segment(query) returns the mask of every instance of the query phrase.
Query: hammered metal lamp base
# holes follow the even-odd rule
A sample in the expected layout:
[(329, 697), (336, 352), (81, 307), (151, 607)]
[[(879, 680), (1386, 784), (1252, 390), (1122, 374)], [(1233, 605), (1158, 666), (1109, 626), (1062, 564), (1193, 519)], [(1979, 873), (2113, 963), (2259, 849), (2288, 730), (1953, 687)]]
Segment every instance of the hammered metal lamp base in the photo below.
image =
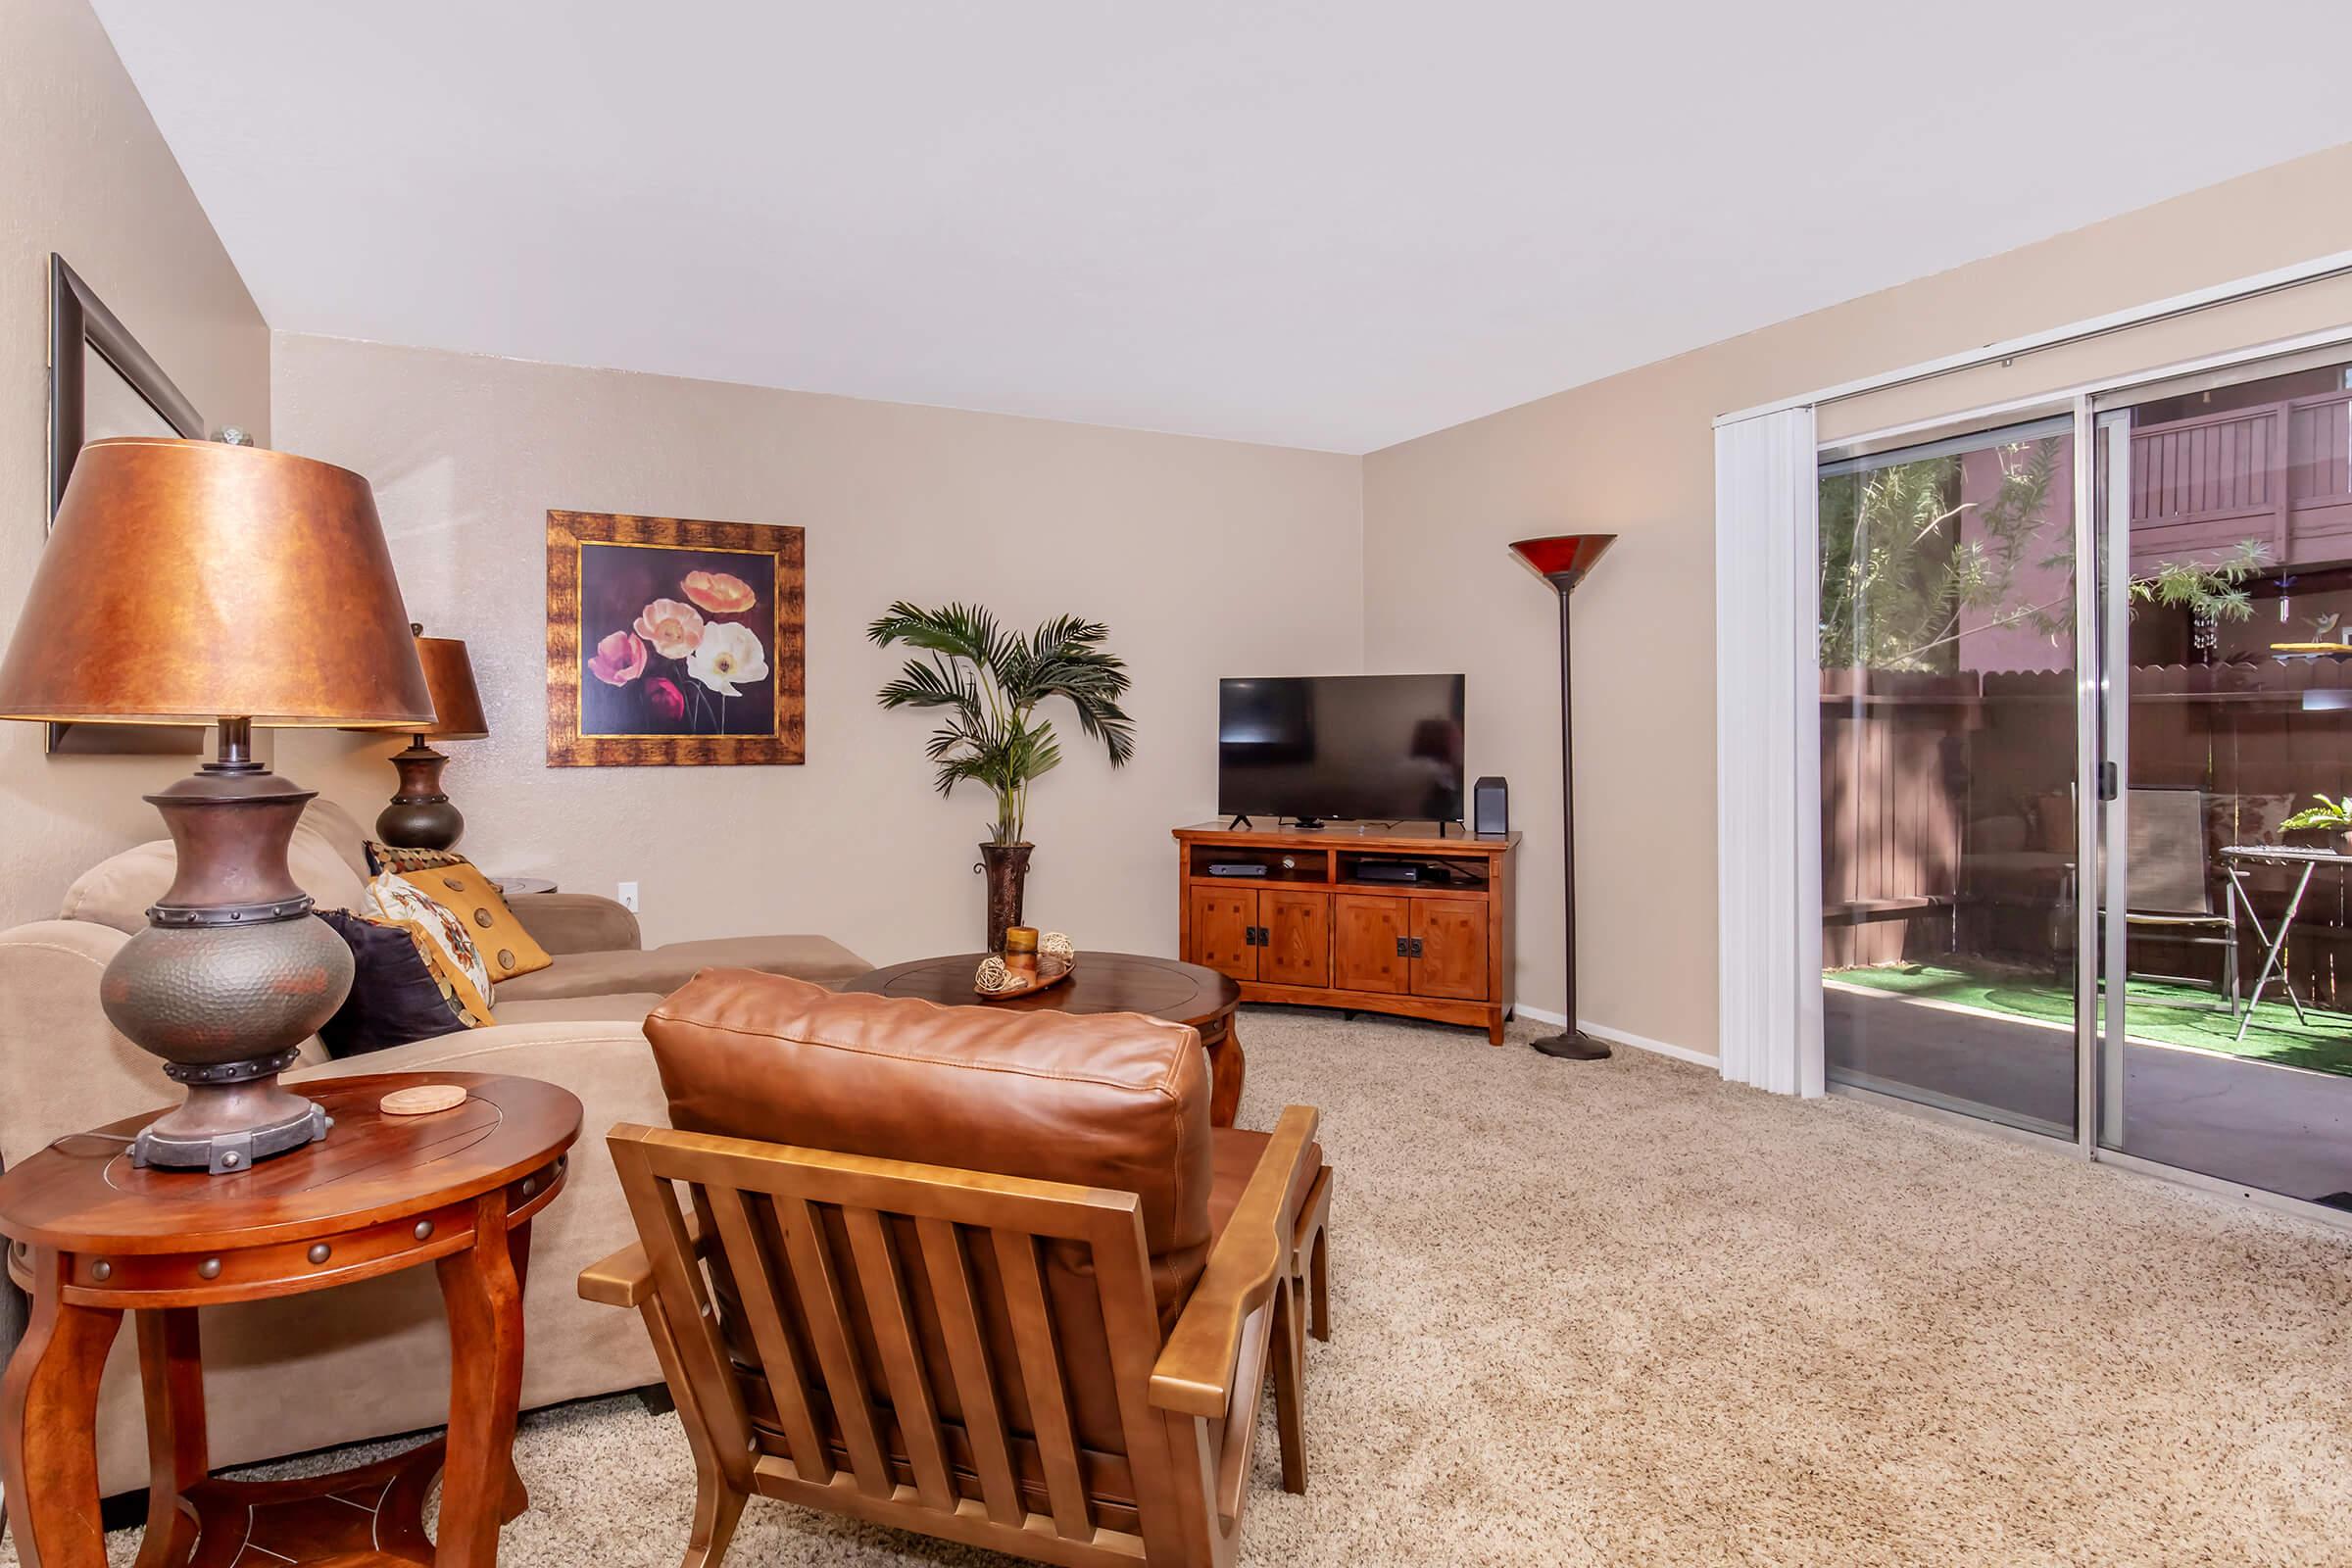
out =
[(130, 1042), (164, 1059), (167, 1076), (186, 1089), (185, 1100), (140, 1132), (131, 1149), (135, 1163), (227, 1175), (325, 1137), (331, 1124), (318, 1105), (278, 1086), (278, 1075), (298, 1062), (301, 1045), (334, 1014), (354, 978), (351, 950), (335, 930), (311, 915), (313, 898), (294, 882), (286, 855), (293, 828), (313, 795), (275, 776), (249, 758), (246, 725), (224, 722), (221, 759), (150, 799), (162, 812), (178, 852), (174, 883), (148, 912), (150, 922), (118, 950), (100, 978), (100, 1001), (110, 1022)]
[(448, 759), (416, 736), (411, 747), (391, 758), (399, 779), (398, 791), (376, 820), (376, 835), (381, 842), (398, 847), (437, 850), (451, 850), (464, 833), (464, 817), (441, 787), (440, 777)]
[(261, 1160), (325, 1138), (333, 1123), (318, 1105), (305, 1102), (307, 1108), (285, 1122), (250, 1129), (183, 1139), (161, 1136), (152, 1125), (135, 1138), (131, 1151), (133, 1165), (206, 1169), (209, 1174), (221, 1175), (244, 1169)]
[(131, 1150), (133, 1165), (203, 1169), (214, 1175), (231, 1174), (269, 1157), (324, 1138), (334, 1123), (317, 1103), (277, 1086), (277, 1074), (298, 1060), (298, 1051), (288, 1051), (266, 1057), (199, 1067), (167, 1064), (166, 1074), (188, 1087), (187, 1100), (137, 1135)]

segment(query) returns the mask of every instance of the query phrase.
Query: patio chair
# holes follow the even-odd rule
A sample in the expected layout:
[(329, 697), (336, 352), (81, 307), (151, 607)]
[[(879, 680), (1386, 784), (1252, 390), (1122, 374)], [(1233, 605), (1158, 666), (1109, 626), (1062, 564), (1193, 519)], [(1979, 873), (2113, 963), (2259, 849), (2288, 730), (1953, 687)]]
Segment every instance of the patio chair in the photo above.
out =
[[(2214, 895), (2214, 847), (2208, 842), (2206, 795), (2197, 789), (2134, 788), (2129, 791), (2126, 923), (2130, 932), (2160, 936), (2194, 946), (2221, 948), (2223, 959), (2222, 1001), (2211, 1003), (2143, 999), (2141, 1004), (2226, 1010), (2235, 1019), (2240, 1007), (2238, 948), (2234, 910), (2227, 904), (2217, 912)], [(2201, 986), (2211, 983), (2202, 978), (2141, 972), (2127, 977)]]

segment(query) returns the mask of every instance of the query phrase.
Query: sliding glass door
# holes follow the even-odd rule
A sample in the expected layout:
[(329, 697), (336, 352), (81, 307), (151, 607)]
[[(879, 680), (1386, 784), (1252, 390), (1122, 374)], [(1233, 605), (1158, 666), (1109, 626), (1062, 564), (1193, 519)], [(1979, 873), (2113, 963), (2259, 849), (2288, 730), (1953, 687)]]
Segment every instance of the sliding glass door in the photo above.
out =
[(2125, 1005), (2105, 1010), (2097, 1042), (2098, 1148), (2250, 1189), (2352, 1209), (2352, 822), (2331, 809), (2352, 787), (2352, 356), (2342, 351), (2222, 372), (2103, 398), (2094, 435), (2099, 523), (2104, 549), (2104, 755), (2118, 766), (2103, 824), (2101, 973)]
[(2078, 1131), (2079, 903), (2087, 884), (2078, 847), (2078, 669), (2074, 420), (2067, 416), (1827, 462), (1819, 471), (1818, 525), (1823, 1032), (1828, 1080), (2072, 1141)]
[(2240, 1190), (2352, 1210), (2352, 345), (2082, 397), (2035, 419), (1932, 431), (1933, 438), (1826, 454), (1818, 477), (1822, 1042), (1829, 1082), (2060, 1140), (2082, 1152)]

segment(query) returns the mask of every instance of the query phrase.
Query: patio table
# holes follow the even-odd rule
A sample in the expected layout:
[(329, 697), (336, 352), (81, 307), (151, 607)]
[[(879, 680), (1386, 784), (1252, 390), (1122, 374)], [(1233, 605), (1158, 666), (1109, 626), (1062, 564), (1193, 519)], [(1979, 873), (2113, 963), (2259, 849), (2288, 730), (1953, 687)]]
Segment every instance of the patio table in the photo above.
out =
[[(2220, 853), (2229, 877), (2231, 902), (2242, 909), (2266, 948), (2263, 963), (2234, 1037), (2241, 1042), (2271, 972), (2277, 964), (2314, 872), (2322, 866), (2352, 866), (2352, 856), (2332, 850), (2255, 845), (2225, 847)], [(2247, 873), (2260, 864), (2301, 869), (2275, 934), (2265, 930), (2243, 882)], [(2281, 970), (2280, 982), (2301, 1022), (2307, 1026), (2309, 1021), (2289, 980)]]

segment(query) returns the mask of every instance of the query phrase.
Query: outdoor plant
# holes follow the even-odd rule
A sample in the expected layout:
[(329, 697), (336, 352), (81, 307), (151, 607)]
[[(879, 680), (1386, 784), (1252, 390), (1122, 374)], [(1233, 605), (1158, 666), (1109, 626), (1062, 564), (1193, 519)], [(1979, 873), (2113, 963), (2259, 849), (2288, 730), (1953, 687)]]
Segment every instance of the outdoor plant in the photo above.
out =
[(2149, 604), (2189, 610), (2197, 647), (2209, 653), (2218, 645), (2215, 629), (2222, 620), (2242, 621), (2252, 618), (2252, 602), (2241, 584), (2260, 570), (2266, 558), (2263, 545), (2248, 539), (2229, 559), (2213, 564), (2160, 562), (2152, 573), (2132, 578), (2129, 590), (2132, 605)]
[[(1993, 449), (1999, 471), (1992, 496), (1981, 502), (1961, 501), (1962, 458), (1947, 455), (1826, 477), (1819, 484), (1821, 545), (1819, 650), (1821, 667), (1929, 672), (1948, 671), (1964, 612), (1982, 612), (1976, 631), (2025, 625), (2047, 637), (2062, 637), (2071, 625), (2075, 562), (2071, 531), (2055, 550), (2034, 550), (2043, 535), (2062, 439), (2051, 437), (2010, 443)], [(2162, 562), (2129, 582), (2130, 603), (2187, 610), (2199, 647), (2211, 650), (2218, 621), (2250, 619), (2253, 605), (2242, 584), (2266, 564), (2263, 545), (2248, 539), (2218, 563)], [(2021, 603), (2018, 578), (2025, 567), (2061, 574), (2063, 586), (2033, 603)]]
[(902, 643), (922, 652), (877, 694), (884, 709), (908, 707), (941, 710), (945, 716), (926, 746), (943, 798), (967, 779), (983, 784), (997, 796), (997, 811), (988, 842), (1002, 847), (1024, 843), (1029, 785), (1060, 762), (1061, 754), (1053, 723), (1035, 712), (1048, 698), (1067, 699), (1085, 734), (1103, 743), (1113, 767), (1125, 765), (1134, 753), (1133, 721), (1118, 705), (1131, 685), (1123, 661), (1103, 650), (1107, 627), (1073, 615), (1054, 616), (1025, 637), (1001, 627), (986, 608), (956, 604), (926, 611), (902, 600), (871, 623), (867, 635), (880, 648)]
[(2324, 795), (2315, 795), (2314, 799), (2319, 803), (2288, 817), (2279, 825), (2283, 831), (2316, 829), (2335, 832), (2352, 831), (2352, 794), (2341, 800), (2333, 800)]
[[(1823, 547), (1820, 615), (1820, 662), (1824, 669), (1859, 665), (1875, 669), (1935, 671), (1949, 663), (1937, 655), (1956, 639), (1963, 611), (1994, 609), (2009, 599), (2016, 573), (2043, 524), (2061, 442), (2053, 438), (2009, 444), (1997, 450), (2000, 472), (1995, 496), (1984, 506), (1959, 501), (1961, 459), (1953, 454), (1822, 479), (1819, 503)], [(1978, 512), (1976, 538), (1963, 538), (1962, 520)]]

